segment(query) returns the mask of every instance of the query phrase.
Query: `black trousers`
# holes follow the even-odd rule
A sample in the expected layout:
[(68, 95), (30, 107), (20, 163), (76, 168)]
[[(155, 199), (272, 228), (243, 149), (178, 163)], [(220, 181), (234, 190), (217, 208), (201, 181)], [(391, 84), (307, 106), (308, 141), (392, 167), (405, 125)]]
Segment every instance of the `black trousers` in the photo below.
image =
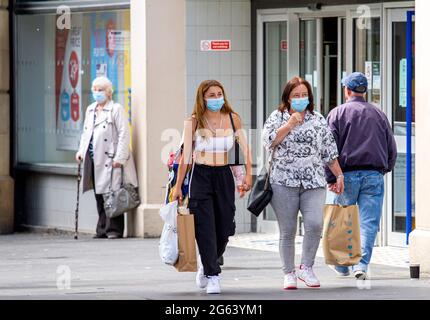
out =
[(190, 185), (190, 196), (188, 206), (192, 215), (194, 213), (196, 239), (204, 270), (204, 275), (209, 276), (217, 275), (222, 272), (218, 260), (223, 254), (226, 248), (228, 241), (228, 237), (234, 235), (235, 231), (235, 184), (232, 172), (229, 166), (214, 167), (210, 166), (195, 164), (192, 174)]
[(112, 219), (107, 218), (104, 208), (104, 200), (102, 194), (96, 194), (95, 190), (94, 169), (94, 164), (92, 161), (92, 178), (94, 189), (95, 198), (97, 203), (97, 209), (99, 217), (96, 229), (96, 234), (101, 237), (105, 236), (114, 235), (122, 237), (124, 232), (124, 214)]

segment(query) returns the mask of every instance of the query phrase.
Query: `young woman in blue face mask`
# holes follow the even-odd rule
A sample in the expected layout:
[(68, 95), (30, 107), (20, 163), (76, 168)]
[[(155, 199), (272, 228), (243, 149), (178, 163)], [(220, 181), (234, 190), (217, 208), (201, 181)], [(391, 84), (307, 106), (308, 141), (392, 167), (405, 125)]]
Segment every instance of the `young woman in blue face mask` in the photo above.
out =
[(188, 166), (192, 164), (191, 175), (188, 195), (182, 195), (181, 188), (175, 188), (172, 199), (178, 199), (180, 204), (188, 196), (188, 206), (190, 213), (194, 214), (196, 238), (201, 260), (196, 277), (196, 282), (199, 288), (206, 288), (206, 293), (221, 293), (219, 276), (221, 272), (219, 261), (225, 250), (229, 237), (235, 234), (235, 183), (232, 170), (230, 166), (231, 161), (228, 157), (229, 152), (234, 146), (235, 137), (237, 138), (246, 160), (246, 173), (243, 177), (240, 191), (243, 193), (249, 191), (252, 183), (250, 150), (243, 132), (240, 118), (232, 109), (225, 95), (224, 87), (217, 81), (213, 80), (202, 81), (198, 89), (192, 117), (185, 121), (183, 156), (179, 166), (176, 186), (182, 186)]
[(99, 217), (94, 238), (104, 238), (115, 239), (123, 237), (124, 225), (124, 215), (110, 219), (105, 214), (103, 194), (108, 192), (110, 187), (114, 190), (118, 190), (121, 183), (121, 167), (123, 167), (125, 181), (137, 186), (137, 178), (134, 161), (129, 148), (130, 135), (128, 121), (123, 107), (119, 104), (114, 102), (112, 98), (113, 92), (112, 83), (107, 77), (97, 77), (92, 84), (92, 95), (94, 102), (86, 109), (85, 120), (76, 159), (79, 162), (83, 161), (82, 187), (84, 192), (94, 189)]
[[(282, 103), (266, 120), (263, 131), (263, 144), (270, 153), (274, 152), (270, 180), (273, 191), (271, 203), (278, 221), (280, 232), (279, 250), (283, 264), (284, 278), (284, 289), (297, 289), (297, 278), (303, 281), (308, 287), (319, 287), (320, 283), (313, 271), (314, 260), (319, 245), (323, 222), (323, 208), (326, 192), (325, 165), (328, 165), (337, 178), (336, 193), (342, 193), (344, 186), (342, 172), (337, 160), (338, 154), (336, 143), (324, 117), (314, 110), (313, 97), (310, 84), (302, 78), (295, 77), (287, 83), (282, 95)], [(301, 263), (297, 271), (295, 267), (295, 242), (297, 219), (299, 209), (303, 217), (305, 232)]]

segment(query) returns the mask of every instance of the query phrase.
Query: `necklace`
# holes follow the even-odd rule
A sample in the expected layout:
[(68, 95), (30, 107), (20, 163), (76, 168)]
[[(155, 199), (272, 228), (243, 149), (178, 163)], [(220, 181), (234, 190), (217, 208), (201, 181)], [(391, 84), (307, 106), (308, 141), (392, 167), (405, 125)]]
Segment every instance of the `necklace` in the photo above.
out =
[(220, 123), (219, 128), (214, 129), (210, 124), (205, 115), (204, 118), (208, 126), (212, 133), (214, 133), (215, 136), (216, 134), (216, 129), (221, 129), (223, 126), (223, 120), (221, 112), (220, 115)]

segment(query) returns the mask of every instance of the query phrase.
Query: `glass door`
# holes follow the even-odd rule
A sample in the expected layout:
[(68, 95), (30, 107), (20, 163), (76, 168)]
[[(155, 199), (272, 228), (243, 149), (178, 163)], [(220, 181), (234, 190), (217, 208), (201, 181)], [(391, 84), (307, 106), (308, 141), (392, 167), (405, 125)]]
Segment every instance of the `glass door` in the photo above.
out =
[[(260, 39), (262, 47), (261, 54), (262, 64), (260, 70), (262, 74), (261, 85), (258, 92), (262, 94), (261, 102), (263, 111), (262, 114), (263, 119), (262, 124), (267, 119), (272, 112), (277, 109), (281, 102), (281, 98), (284, 87), (288, 80), (288, 59), (289, 45), (287, 37), (287, 21), (276, 20), (276, 17), (267, 17), (261, 20), (260, 27)], [(257, 232), (278, 232), (277, 220), (273, 208), (269, 205), (258, 219)], [(264, 158), (268, 156), (263, 150)]]
[[(406, 138), (406, 86), (407, 82), (406, 73), (406, 23), (407, 11), (412, 9), (404, 9), (392, 9), (388, 11), (388, 34), (387, 38), (388, 46), (388, 57), (387, 66), (388, 70), (387, 85), (387, 99), (389, 111), (397, 145), (398, 155), (395, 167), (391, 177), (391, 193), (391, 210), (388, 210), (387, 224), (388, 230), (387, 239), (389, 245), (398, 246), (406, 246)], [(415, 135), (414, 72), (411, 79), (412, 83), (412, 182), (412, 228), (415, 229), (414, 172), (415, 165), (414, 156), (415, 152), (414, 139)]]
[[(315, 99), (316, 110), (326, 116), (330, 110), (342, 102), (340, 82), (342, 74), (346, 69), (346, 21), (345, 14), (335, 14), (319, 17), (311, 17), (298, 13), (291, 12), (287, 14), (259, 14), (257, 18), (257, 100), (258, 112), (257, 119), (259, 126), (263, 126), (265, 119), (280, 105), (282, 93), (285, 85), (292, 76), (298, 75), (310, 82)], [(272, 208), (269, 205), (257, 220), (257, 232), (278, 232), (276, 217)], [(258, 148), (262, 151), (261, 164), (267, 156), (264, 148)]]
[(381, 31), (381, 21), (380, 17), (371, 17), (367, 18), (353, 18), (353, 52), (354, 62), (353, 67), (354, 71), (361, 72), (365, 74), (368, 81), (368, 90), (366, 95), (367, 101), (372, 103), (381, 107)]
[(281, 21), (279, 22), (266, 22), (263, 24), (264, 34), (264, 95), (265, 99), (264, 104), (264, 120), (280, 105), (283, 89), (288, 80), (287, 67), (288, 60), (287, 21)]
[(345, 19), (335, 17), (323, 17), (319, 18), (300, 19), (300, 76), (305, 79), (312, 85), (316, 110), (320, 112), (325, 116), (335, 107), (341, 103), (340, 91), (341, 69), (344, 65), (342, 57), (342, 51), (345, 51), (340, 30), (345, 30), (342, 23)]
[(337, 96), (338, 105), (345, 103), (345, 99), (343, 89), (341, 83), (342, 78), (346, 76), (347, 72), (346, 48), (346, 25), (347, 21), (346, 17), (338, 17), (338, 30), (341, 30), (338, 33), (338, 50), (339, 54), (338, 63), (338, 76), (339, 82), (337, 86), (337, 90), (338, 98)]
[[(281, 98), (284, 87), (288, 80), (287, 67), (288, 44), (287, 37), (287, 21), (278, 21), (276, 22), (264, 22), (264, 47), (265, 57), (264, 76), (265, 74), (264, 91), (265, 100), (264, 109), (264, 118), (267, 119), (272, 112), (277, 109), (281, 102)], [(269, 205), (263, 213), (263, 220), (277, 222), (273, 208)]]
[(316, 105), (319, 101), (318, 94), (318, 82), (319, 78), (318, 69), (319, 63), (317, 50), (318, 46), (317, 41), (319, 41), (319, 37), (317, 35), (317, 19), (312, 19), (308, 20), (300, 20), (300, 76), (308, 81), (311, 85), (315, 99)]

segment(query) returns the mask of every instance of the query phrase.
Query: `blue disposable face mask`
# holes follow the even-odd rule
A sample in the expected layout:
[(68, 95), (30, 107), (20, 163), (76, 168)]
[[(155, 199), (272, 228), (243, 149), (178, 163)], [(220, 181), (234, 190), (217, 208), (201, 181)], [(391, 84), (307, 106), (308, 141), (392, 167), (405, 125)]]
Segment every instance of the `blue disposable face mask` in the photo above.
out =
[(225, 101), (223, 97), (216, 99), (207, 99), (206, 101), (207, 107), (210, 111), (215, 112), (219, 111), (223, 106), (225, 103)]
[(98, 103), (104, 103), (102, 102), (106, 101), (106, 95), (104, 91), (94, 91), (93, 94), (93, 99)]
[(303, 97), (305, 98), (295, 98), (291, 99), (291, 106), (295, 111), (299, 112), (303, 112), (309, 104), (309, 98), (307, 97)]

